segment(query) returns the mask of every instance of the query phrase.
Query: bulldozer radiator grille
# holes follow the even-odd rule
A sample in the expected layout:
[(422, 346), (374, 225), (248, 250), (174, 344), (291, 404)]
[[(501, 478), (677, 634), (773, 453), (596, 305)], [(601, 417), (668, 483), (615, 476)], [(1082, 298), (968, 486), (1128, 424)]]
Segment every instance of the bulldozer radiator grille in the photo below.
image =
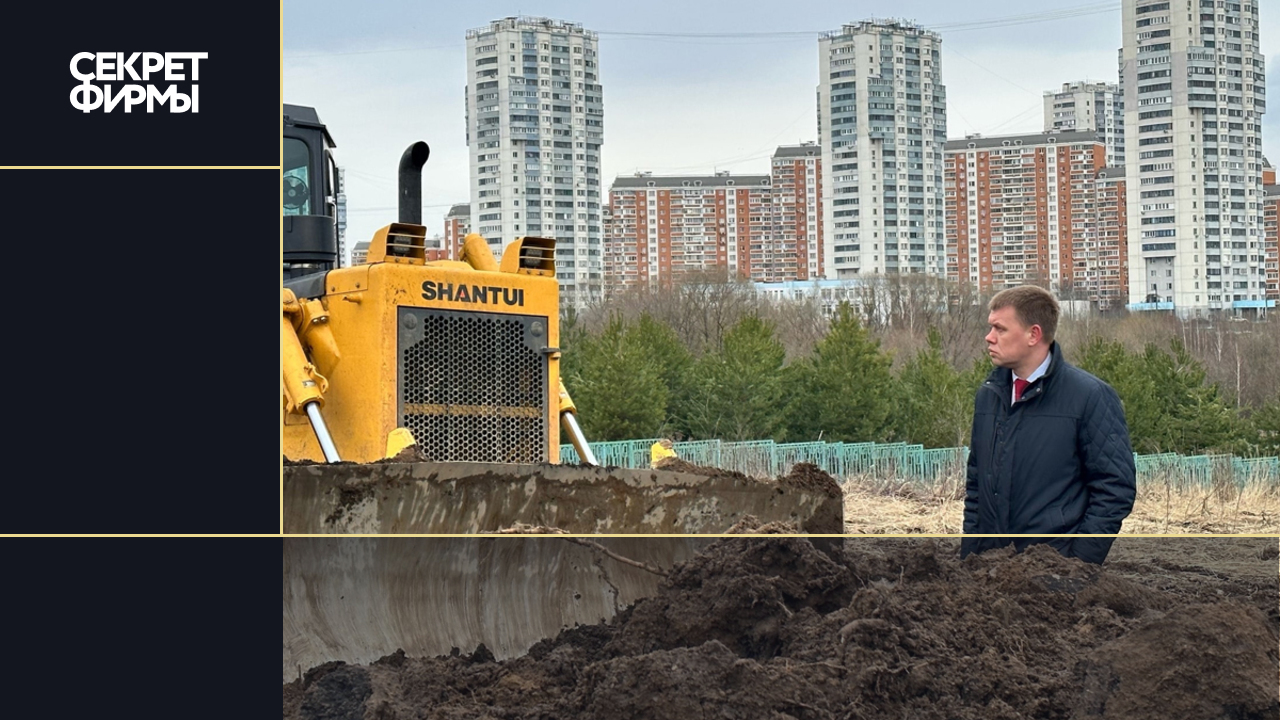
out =
[(412, 431), (422, 453), (430, 460), (519, 463), (542, 462), (548, 460), (548, 391), (547, 318), (400, 307), (398, 316), (399, 384), (399, 425)]

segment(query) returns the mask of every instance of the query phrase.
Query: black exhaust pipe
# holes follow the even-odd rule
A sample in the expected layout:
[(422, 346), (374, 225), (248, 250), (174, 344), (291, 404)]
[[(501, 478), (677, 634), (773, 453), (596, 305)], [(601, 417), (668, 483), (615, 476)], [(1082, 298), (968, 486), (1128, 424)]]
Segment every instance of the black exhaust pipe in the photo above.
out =
[(421, 189), (421, 170), (429, 158), (430, 151), (426, 142), (418, 141), (407, 148), (400, 159), (398, 175), (399, 189), (399, 203), (398, 222), (421, 225), (422, 194)]

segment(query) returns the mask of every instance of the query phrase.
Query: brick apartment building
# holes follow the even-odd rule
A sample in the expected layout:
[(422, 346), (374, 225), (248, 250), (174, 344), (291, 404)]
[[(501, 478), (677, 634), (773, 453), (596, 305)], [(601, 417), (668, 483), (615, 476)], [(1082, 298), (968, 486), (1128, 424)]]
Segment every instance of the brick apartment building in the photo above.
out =
[(470, 217), (471, 205), (466, 203), (452, 205), (444, 220), (443, 247), (436, 250), (428, 250), (429, 254), (439, 255), (436, 257), (430, 257), (429, 260), (442, 259), (456, 259), (466, 235), (471, 232)]
[(821, 187), (821, 148), (813, 143), (778, 147), (772, 157), (770, 175), (732, 175), (726, 171), (708, 175), (657, 176), (647, 173), (617, 178), (611, 187), (605, 218), (604, 272), (610, 292), (637, 284), (668, 284), (681, 274), (724, 267), (733, 276), (760, 282), (783, 282), (820, 278), (824, 272)]
[(1122, 306), (1127, 298), (1127, 280), (1123, 266), (1127, 251), (1124, 215), (1124, 170), (1105, 170), (1105, 149), (1095, 133), (1087, 131), (993, 137), (973, 137), (946, 143), (945, 204), (948, 279), (968, 282), (986, 293), (1021, 284), (1037, 284), (1048, 288), (1064, 299), (1087, 300), (1102, 310)]
[(781, 282), (822, 278), (825, 266), (823, 255), (822, 190), (821, 147), (814, 143), (803, 143), (799, 145), (777, 147), (771, 162), (774, 209), (772, 231), (774, 242), (768, 245), (761, 270), (752, 276), (757, 282)]
[(1280, 300), (1280, 228), (1278, 228), (1278, 214), (1280, 214), (1280, 187), (1276, 183), (1276, 173), (1274, 168), (1264, 164), (1263, 175), (1263, 208), (1264, 228), (1263, 239), (1265, 282), (1265, 298), (1269, 300)]
[(712, 175), (656, 176), (646, 173), (616, 179), (610, 189), (604, 256), (605, 284), (611, 292), (637, 284), (669, 284), (679, 275), (723, 266), (736, 276), (751, 277), (753, 254), (759, 264), (764, 265), (764, 236), (771, 232), (772, 194), (770, 175), (731, 175), (726, 172)]

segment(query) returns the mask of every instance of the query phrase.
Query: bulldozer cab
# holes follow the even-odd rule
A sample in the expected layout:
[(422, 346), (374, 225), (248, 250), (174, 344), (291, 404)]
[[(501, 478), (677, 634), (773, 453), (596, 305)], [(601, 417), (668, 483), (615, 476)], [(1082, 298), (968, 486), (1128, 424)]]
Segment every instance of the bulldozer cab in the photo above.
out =
[(335, 143), (314, 108), (285, 104), (283, 115), (283, 179), (282, 202), (283, 228), (283, 272), (286, 279), (335, 269), (341, 265), (336, 230), (337, 217), (338, 175), (332, 153)]

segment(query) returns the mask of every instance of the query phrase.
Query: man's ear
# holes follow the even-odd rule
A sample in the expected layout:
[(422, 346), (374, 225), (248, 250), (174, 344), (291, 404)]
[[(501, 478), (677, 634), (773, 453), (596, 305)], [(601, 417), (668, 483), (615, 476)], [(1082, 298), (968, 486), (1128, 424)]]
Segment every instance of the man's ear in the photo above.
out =
[(1043, 343), (1043, 328), (1037, 324), (1031, 326), (1029, 330), (1030, 337), (1030, 341), (1029, 345), (1033, 346)]

